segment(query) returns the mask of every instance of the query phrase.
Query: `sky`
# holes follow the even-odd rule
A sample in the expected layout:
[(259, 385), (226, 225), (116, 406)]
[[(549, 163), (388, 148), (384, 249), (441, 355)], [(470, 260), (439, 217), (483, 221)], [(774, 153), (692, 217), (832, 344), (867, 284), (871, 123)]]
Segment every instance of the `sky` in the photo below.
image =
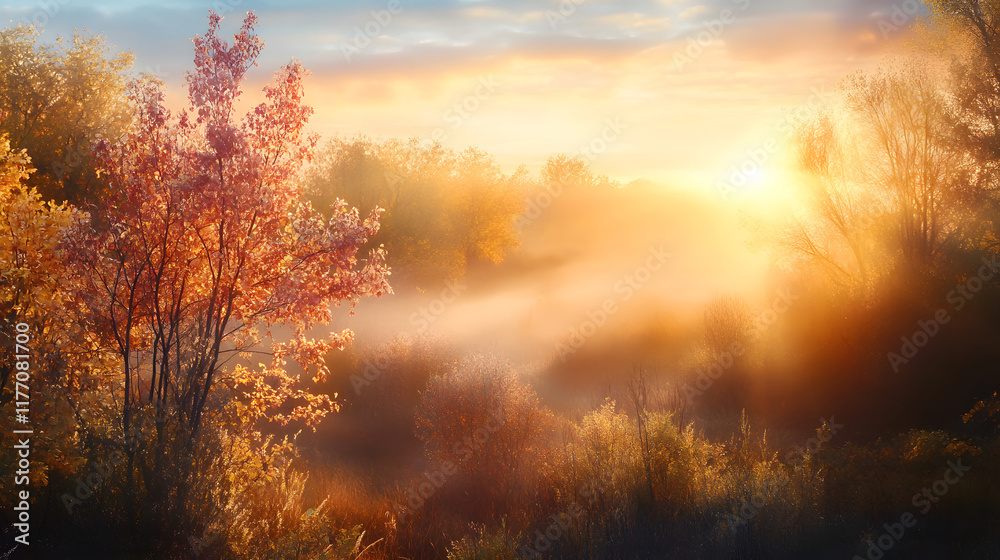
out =
[(33, 22), (45, 29), (44, 40), (72, 35), (74, 28), (104, 35), (115, 49), (134, 51), (137, 70), (161, 76), (175, 100), (182, 100), (183, 71), (192, 68), (192, 36), (205, 33), (210, 8), (225, 16), (223, 31), (230, 38), (248, 9), (261, 18), (256, 30), (266, 44), (249, 88), (258, 90), (276, 69), (294, 57), (311, 70), (306, 99), (316, 110), (310, 126), (324, 136), (414, 137), (437, 140), (458, 150), (472, 145), (493, 153), (508, 170), (522, 164), (537, 170), (551, 154), (564, 153), (584, 156), (596, 171), (626, 182), (639, 178), (710, 191), (731, 176), (731, 171), (774, 140), (778, 126), (794, 109), (830, 96), (849, 73), (878, 64), (904, 35), (914, 16), (914, 0), (807, 0), (794, 2), (771, 0), (519, 0), (503, 2), (467, 0), (287, 1), (241, 0), (188, 0), (171, 2), (52, 0), (29, 2), (8, 0), (1, 13), (7, 20)]
[[(523, 164), (537, 172), (549, 156), (562, 153), (586, 158), (594, 170), (625, 183), (644, 178), (647, 182), (629, 192), (643, 197), (614, 207), (551, 209), (544, 222), (560, 233), (554, 242), (542, 233), (523, 242), (530, 249), (494, 275), (504, 279), (466, 292), (431, 329), (474, 347), (488, 340), (529, 363), (549, 364), (553, 349), (601, 302), (615, 294), (616, 280), (632, 272), (651, 247), (665, 247), (676, 256), (618, 320), (619, 324), (646, 325), (645, 312), (660, 322), (663, 308), (684, 315), (721, 293), (754, 294), (755, 309), (773, 297), (772, 284), (778, 281), (767, 254), (755, 249), (741, 219), (744, 211), (776, 210), (776, 196), (797, 179), (786, 170), (781, 131), (790, 116), (822, 105), (847, 75), (883, 63), (905, 37), (919, 10), (914, 0), (830, 0), (517, 0), (505, 2), (466, 0), (374, 0), (356, 1), (188, 0), (171, 2), (52, 0), (8, 2), (0, 16), (39, 24), (46, 42), (73, 35), (74, 28), (104, 35), (113, 49), (134, 51), (137, 71), (158, 75), (168, 86), (168, 103), (180, 109), (184, 100), (184, 72), (192, 68), (192, 38), (207, 31), (210, 8), (225, 16), (222, 32), (231, 39), (248, 9), (260, 17), (256, 30), (266, 45), (245, 91), (259, 91), (274, 72), (294, 57), (313, 73), (306, 82), (306, 101), (316, 109), (310, 126), (323, 136), (418, 137), (459, 150), (472, 146), (491, 152), (508, 172)], [(364, 303), (364, 311), (344, 321), (363, 338), (413, 331), (412, 313), (421, 305), (415, 300)], [(719, 202), (728, 186), (761, 196)]]

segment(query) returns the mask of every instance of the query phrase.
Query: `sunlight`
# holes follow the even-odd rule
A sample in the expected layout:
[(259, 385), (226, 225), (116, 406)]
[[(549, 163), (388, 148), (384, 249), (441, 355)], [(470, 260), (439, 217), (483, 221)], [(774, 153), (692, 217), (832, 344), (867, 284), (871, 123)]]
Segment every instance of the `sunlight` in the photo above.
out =
[(760, 192), (769, 186), (769, 174), (762, 169), (756, 169), (745, 175), (747, 178), (747, 188), (748, 190)]
[[(0, 510), (10, 512), (0, 559), (247, 560), (507, 560), (891, 558), (1000, 558), (1000, 386), (993, 367), (1000, 360), (999, 127), (1000, 79), (1000, 0), (894, 0), (881, 8), (833, 2), (690, 1), (505, 3), (494, 0), (244, 3), (240, 0), (86, 9), (48, 0), (15, 0), (4, 11), (36, 22), (0, 30), (0, 431), (9, 440)], [(931, 48), (926, 11), (949, 23)]]
[(775, 166), (766, 168), (760, 167), (741, 174), (741, 185), (737, 191), (742, 199), (749, 203), (760, 202), (774, 202), (786, 196), (788, 192), (789, 179), (786, 171)]

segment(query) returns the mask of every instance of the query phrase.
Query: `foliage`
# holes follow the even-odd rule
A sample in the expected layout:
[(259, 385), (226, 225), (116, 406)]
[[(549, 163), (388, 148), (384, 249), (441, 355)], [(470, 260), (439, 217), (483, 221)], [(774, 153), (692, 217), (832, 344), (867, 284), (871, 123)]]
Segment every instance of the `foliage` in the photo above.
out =
[(994, 0), (930, 0), (931, 15), (926, 18), (924, 38), (941, 36), (933, 43), (941, 48), (933, 55), (950, 59), (951, 73), (950, 87), (959, 113), (955, 125), (956, 136), (962, 146), (970, 152), (980, 164), (991, 190), (996, 189), (998, 155), (1000, 151), (1000, 122), (996, 117), (1000, 112), (1000, 49), (997, 24), (1000, 5)]
[(377, 141), (366, 137), (351, 139), (333, 138), (318, 152), (315, 162), (305, 172), (302, 180), (307, 198), (321, 207), (336, 198), (342, 198), (364, 210), (378, 206), (386, 209), (380, 232), (371, 242), (384, 244), (393, 256), (394, 269), (400, 281), (424, 289), (450, 279), (459, 278), (478, 263), (499, 263), (520, 241), (519, 223), (524, 221), (525, 201), (542, 196), (560, 196), (564, 189), (586, 192), (602, 192), (620, 188), (619, 184), (603, 175), (594, 175), (585, 159), (562, 154), (549, 157), (538, 177), (532, 177), (523, 166), (511, 173), (504, 173), (491, 155), (477, 148), (455, 151), (436, 144), (421, 143), (418, 139)]
[(984, 232), (974, 224), (980, 215), (985, 174), (954, 134), (959, 115), (930, 70), (914, 62), (900, 70), (887, 68), (853, 74), (842, 86), (842, 98), (798, 125), (795, 136), (799, 165), (807, 178), (802, 182), (803, 209), (791, 217), (776, 241), (794, 260), (825, 275), (838, 286), (870, 292), (894, 272), (941, 277), (950, 273), (953, 262), (961, 251), (980, 246)]
[(226, 476), (219, 483), (229, 482), (233, 486), (217, 497), (226, 499), (219, 530), (226, 533), (225, 545), (229, 549), (228, 558), (287, 558), (314, 557), (331, 546), (331, 540), (328, 532), (331, 512), (326, 499), (317, 504), (304, 504), (303, 495), (308, 475), (294, 467), (295, 457), (294, 442), (287, 440), (273, 446), (269, 440), (260, 441), (260, 434), (253, 434), (253, 438), (241, 444), (254, 454), (246, 456), (251, 464), (240, 464), (240, 454), (233, 454), (233, 449), (223, 449), (219, 457), (230, 465), (215, 465), (212, 472)]
[(455, 452), (453, 444), (464, 435), (470, 435), (492, 423), (501, 427), (490, 438), (488, 450), (469, 460), (480, 468), (498, 468), (513, 472), (521, 458), (539, 446), (539, 437), (543, 434), (549, 414), (540, 404), (537, 396), (529, 386), (521, 385), (509, 363), (494, 356), (473, 355), (456, 364), (449, 372), (430, 381), (417, 408), (417, 431), (432, 457), (460, 462), (464, 456)]
[[(139, 411), (150, 408), (169, 419), (157, 427), (155, 438), (136, 455), (131, 451), (124, 486), (133, 490), (133, 465), (148, 503), (157, 504), (149, 514), (167, 543), (181, 537), (189, 493), (198, 485), (196, 465), (205, 449), (198, 435), (227, 421), (229, 405), (240, 404), (237, 423), (251, 423), (264, 419), (313, 425), (337, 407), (329, 395), (306, 390), (300, 377), (312, 368), (319, 383), (328, 371), (323, 356), (350, 341), (351, 331), (333, 333), (326, 339), (309, 339), (306, 332), (333, 319), (332, 306), (389, 291), (383, 250), (375, 248), (360, 266), (356, 253), (378, 229), (378, 208), (365, 220), (341, 201), (332, 206), (332, 218), (324, 219), (301, 199), (293, 178), (310, 154), (316, 139), (303, 130), (312, 109), (302, 104), (304, 69), (295, 61), (283, 67), (264, 91), (266, 100), (239, 119), (234, 113), (241, 85), (264, 44), (254, 33), (255, 15), (248, 14), (232, 47), (218, 37), (219, 15), (210, 15), (208, 34), (195, 39), (195, 70), (187, 75), (190, 106), (175, 118), (165, 107), (161, 85), (148, 77), (129, 85), (128, 98), (135, 109), (134, 125), (119, 142), (101, 141), (95, 154), (112, 188), (103, 213), (108, 226), (97, 229), (82, 220), (67, 238), (72, 293), (84, 321), (118, 362), (116, 377), (106, 386), (105, 429), (131, 433)], [(253, 367), (249, 359), (262, 348), (269, 338), (270, 363)], [(273, 325), (291, 326), (291, 340), (278, 343), (270, 334)], [(302, 370), (301, 374), (288, 365), (291, 360)]]
[(102, 138), (118, 138), (131, 123), (126, 95), (127, 72), (132, 68), (134, 57), (129, 53), (111, 54), (103, 37), (75, 33), (71, 41), (57, 40), (56, 45), (37, 45), (39, 31), (29, 25), (0, 30), (0, 107), (4, 112), (0, 125), (0, 131), (8, 134), (15, 149), (26, 149), (38, 171), (25, 184), (37, 189), (43, 198), (80, 204), (97, 203), (106, 192), (108, 182), (96, 175), (91, 152), (92, 145)]
[[(197, 430), (214, 384), (246, 389), (254, 417), (314, 422), (333, 406), (328, 399), (293, 389), (296, 380), (284, 369), (288, 360), (317, 369), (318, 380), (327, 374), (321, 357), (350, 340), (350, 332), (333, 334), (326, 340), (307, 340), (305, 331), (332, 318), (330, 306), (366, 294), (379, 295), (388, 291), (382, 250), (375, 250), (361, 270), (355, 270), (355, 253), (378, 228), (378, 210), (363, 221), (343, 203), (335, 204), (331, 220), (323, 220), (309, 205), (300, 202), (292, 178), (309, 154), (315, 140), (302, 131), (311, 109), (301, 104), (304, 70), (296, 61), (282, 68), (264, 91), (267, 99), (238, 122), (233, 112), (246, 71), (253, 65), (263, 43), (252, 33), (256, 18), (250, 14), (231, 48), (216, 36), (220, 17), (212, 15), (208, 34), (195, 40), (196, 71), (187, 75), (191, 107), (174, 119), (163, 105), (163, 95), (157, 83), (147, 80), (132, 85), (128, 94), (137, 109), (136, 126), (121, 143), (101, 143), (98, 154), (116, 192), (109, 202), (107, 231), (79, 230), (74, 241), (83, 269), (79, 298), (92, 304), (95, 320), (124, 363), (123, 416), (126, 426), (131, 406), (149, 401), (176, 409), (190, 429)], [(292, 342), (272, 344), (272, 363), (254, 370), (240, 363), (224, 374), (227, 356), (246, 351), (263, 340), (272, 325), (285, 323), (295, 328)], [(300, 401), (290, 412), (271, 414), (293, 398)], [(139, 376), (139, 368), (148, 368), (148, 376)]]
[(570, 188), (586, 190), (603, 189), (615, 189), (620, 188), (620, 184), (605, 175), (595, 175), (591, 170), (587, 160), (579, 156), (575, 157), (564, 154), (558, 154), (549, 157), (543, 167), (541, 174), (542, 184), (548, 186), (557, 185)]
[(963, 422), (968, 423), (974, 423), (982, 426), (988, 431), (995, 433), (1000, 425), (1000, 398), (996, 392), (990, 398), (978, 401), (963, 417)]
[(735, 347), (747, 350), (756, 334), (755, 327), (749, 306), (743, 299), (736, 296), (720, 296), (710, 302), (705, 310), (704, 317), (706, 333), (706, 341), (711, 355), (719, 355), (731, 351)]
[(536, 462), (544, 460), (546, 445), (552, 421), (551, 413), (540, 404), (538, 397), (530, 386), (522, 385), (510, 364), (494, 356), (474, 355), (461, 360), (445, 375), (435, 377), (428, 384), (416, 409), (416, 431), (432, 461), (451, 461), (472, 479), (475, 487), (487, 496), (487, 508), (525, 492), (532, 494), (530, 477)]
[(372, 243), (384, 243), (393, 258), (395, 268), (403, 280), (425, 288), (451, 278), (462, 277), (467, 268), (480, 262), (497, 263), (503, 260), (506, 251), (519, 243), (513, 221), (522, 210), (524, 194), (531, 182), (524, 168), (508, 175), (503, 173), (493, 157), (483, 151), (472, 148), (457, 153), (438, 144), (423, 145), (417, 139), (377, 141), (362, 137), (352, 140), (332, 139), (322, 149), (303, 179), (307, 198), (322, 206), (337, 198), (342, 198), (364, 210), (379, 207), (386, 209), (380, 232)]
[[(24, 151), (12, 152), (7, 138), (5, 134), (0, 139), (0, 238), (0, 313), (3, 323), (4, 348), (13, 348), (14, 325), (21, 321), (35, 326), (35, 346), (42, 342), (56, 343), (45, 338), (38, 339), (38, 328), (48, 323), (47, 315), (58, 315), (69, 303), (69, 295), (62, 271), (64, 264), (59, 249), (64, 236), (80, 215), (66, 206), (44, 202), (37, 190), (24, 184), (32, 171), (30, 159)], [(5, 353), (2, 358), (3, 386), (6, 387), (13, 370), (10, 353)]]
[[(34, 447), (31, 456), (32, 484), (37, 487), (47, 486), (51, 475), (63, 476), (73, 472), (74, 463), (80, 460), (80, 441), (76, 436), (75, 411), (64, 396), (69, 388), (80, 388), (80, 373), (97, 361), (85, 351), (88, 334), (84, 325), (72, 324), (69, 311), (74, 307), (65, 273), (65, 261), (61, 249), (65, 235), (81, 215), (67, 206), (44, 201), (36, 189), (25, 184), (33, 170), (30, 159), (24, 150), (12, 151), (5, 133), (0, 138), (0, 349), (0, 405), (7, 411), (0, 421), (0, 427), (8, 434), (13, 430), (45, 425), (47, 430), (32, 438)], [(14, 404), (27, 394), (32, 402), (28, 415), (30, 426), (15, 423), (13, 409), (27, 406)], [(15, 347), (16, 326), (19, 322), (26, 324), (28, 341), (20, 350)], [(0, 462), (0, 467), (13, 472), (17, 456), (7, 453)], [(0, 486), (5, 492), (5, 500), (14, 496), (13, 477), (7, 477)], [(27, 373), (28, 379), (17, 388), (16, 373)], [(16, 361), (29, 364), (25, 372), (16, 367)], [(26, 353), (27, 359), (18, 360), (15, 355)]]
[(520, 539), (520, 535), (511, 535), (504, 523), (494, 531), (489, 531), (485, 525), (472, 526), (473, 534), (464, 536), (460, 540), (453, 542), (447, 553), (447, 560), (515, 560), (521, 557), (517, 548), (517, 543)]

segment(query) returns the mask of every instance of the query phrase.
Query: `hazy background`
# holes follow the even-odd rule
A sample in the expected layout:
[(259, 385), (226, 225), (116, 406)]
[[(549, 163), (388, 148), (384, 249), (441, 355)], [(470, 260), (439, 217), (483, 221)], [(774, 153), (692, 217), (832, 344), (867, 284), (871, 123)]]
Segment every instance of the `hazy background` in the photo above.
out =
[[(444, 145), (451, 147), (478, 146), (496, 155), (501, 164), (513, 168), (522, 163), (538, 168), (549, 153), (574, 152), (600, 132), (605, 118), (619, 118), (629, 129), (592, 163), (596, 171), (627, 181), (643, 178), (703, 192), (743, 156), (788, 109), (808, 101), (814, 90), (832, 92), (845, 74), (871, 66), (904, 32), (883, 35), (877, 23), (892, 16), (890, 0), (732, 1), (728, 0), (590, 1), (580, 3), (562, 20), (545, 16), (560, 11), (559, 1), (401, 1), (402, 10), (372, 38), (370, 45), (346, 59), (341, 49), (388, 3), (373, 1), (272, 1), (242, 0), (151, 2), (75, 0), (59, 4), (57, 15), (48, 18), (36, 2), (10, 1), (0, 8), (0, 17), (29, 21), (43, 14), (46, 39), (71, 36), (75, 27), (104, 34), (110, 44), (136, 53), (136, 69), (163, 77), (178, 103), (181, 98), (182, 72), (190, 66), (190, 38), (205, 31), (205, 10), (213, 9), (227, 16), (226, 28), (234, 31), (242, 13), (252, 9), (262, 20), (257, 30), (267, 45), (247, 93), (251, 98), (277, 65), (295, 57), (314, 73), (306, 84), (307, 102), (317, 109), (311, 127), (326, 136), (362, 133), (382, 137), (429, 137), (439, 126), (445, 129)], [(732, 9), (735, 19), (692, 63), (677, 69), (674, 58), (725, 9)], [(445, 113), (475, 91), (480, 79), (491, 76), (499, 86), (455, 129)]]

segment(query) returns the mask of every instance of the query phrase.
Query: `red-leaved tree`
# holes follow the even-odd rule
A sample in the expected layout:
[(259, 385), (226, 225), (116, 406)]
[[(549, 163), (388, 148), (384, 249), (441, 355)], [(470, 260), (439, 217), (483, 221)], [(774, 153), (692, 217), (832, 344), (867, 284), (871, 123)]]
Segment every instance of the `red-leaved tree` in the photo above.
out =
[[(162, 84), (148, 77), (133, 84), (128, 92), (136, 114), (129, 134), (114, 142), (101, 142), (95, 149), (102, 171), (108, 175), (113, 193), (99, 213), (100, 228), (87, 226), (76, 233), (70, 250), (78, 261), (78, 298), (90, 311), (89, 319), (119, 359), (120, 374), (113, 377), (115, 433), (132, 434), (139, 410), (170, 418), (171, 437), (191, 443), (229, 403), (239, 402), (245, 422), (265, 417), (283, 423), (298, 420), (312, 425), (337, 406), (328, 395), (311, 393), (288, 364), (295, 361), (319, 383), (327, 374), (324, 355), (349, 343), (351, 331), (333, 332), (328, 337), (311, 338), (306, 333), (331, 321), (333, 306), (390, 291), (382, 248), (373, 251), (362, 263), (356, 258), (360, 247), (378, 231), (378, 208), (367, 219), (338, 200), (328, 221), (301, 199), (294, 177), (309, 158), (317, 139), (303, 130), (313, 109), (302, 103), (304, 68), (296, 60), (281, 68), (264, 91), (266, 99), (239, 118), (235, 109), (246, 76), (264, 45), (253, 31), (257, 18), (249, 12), (232, 46), (218, 37), (220, 15), (210, 13), (208, 34), (195, 38), (195, 70), (186, 75), (190, 106), (175, 117), (165, 106)], [(293, 332), (280, 343), (271, 337), (271, 327), (281, 325)], [(150, 474), (161, 468), (158, 448), (152, 465), (144, 462), (138, 466)], [(262, 363), (246, 359), (263, 354), (271, 356)]]

